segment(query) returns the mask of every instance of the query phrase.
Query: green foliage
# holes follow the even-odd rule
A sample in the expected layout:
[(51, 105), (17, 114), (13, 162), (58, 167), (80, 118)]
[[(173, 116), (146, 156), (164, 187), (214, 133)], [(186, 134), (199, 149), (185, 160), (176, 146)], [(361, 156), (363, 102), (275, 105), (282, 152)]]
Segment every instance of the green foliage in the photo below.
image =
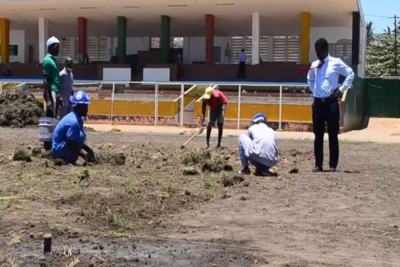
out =
[[(388, 30), (383, 34), (375, 38), (373, 35), (372, 23), (367, 24), (367, 40), (366, 63), (366, 77), (375, 77), (400, 76), (400, 67), (398, 67), (396, 71), (395, 48), (395, 30)], [(397, 65), (400, 60), (400, 36), (397, 39)], [(398, 31), (398, 36), (400, 33)]]

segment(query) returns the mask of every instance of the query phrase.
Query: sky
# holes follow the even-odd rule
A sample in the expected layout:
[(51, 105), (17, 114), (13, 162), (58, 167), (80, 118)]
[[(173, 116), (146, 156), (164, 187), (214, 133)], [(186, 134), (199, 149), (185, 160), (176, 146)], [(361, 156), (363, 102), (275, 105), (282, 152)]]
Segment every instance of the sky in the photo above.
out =
[(393, 17), (396, 15), (399, 16), (398, 22), (400, 22), (400, 0), (361, 0), (362, 7), (365, 19), (367, 22), (372, 21), (373, 23), (374, 33), (382, 33), (385, 28), (390, 25), (393, 29), (394, 21)]

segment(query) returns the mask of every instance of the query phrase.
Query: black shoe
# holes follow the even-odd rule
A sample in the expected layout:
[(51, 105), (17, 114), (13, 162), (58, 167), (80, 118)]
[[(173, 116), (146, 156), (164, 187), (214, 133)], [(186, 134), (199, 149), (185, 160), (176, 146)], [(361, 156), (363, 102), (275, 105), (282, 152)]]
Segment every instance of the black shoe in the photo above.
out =
[(237, 172), (240, 174), (242, 174), (247, 175), (251, 173), (251, 172), (248, 166), (246, 166), (240, 171)]
[(330, 168), (330, 172), (336, 172), (338, 170), (336, 168), (332, 167)]
[(315, 167), (313, 170), (313, 172), (323, 172), (323, 168), (321, 167)]
[(274, 172), (271, 172), (269, 168), (265, 167), (265, 168), (263, 167), (261, 168), (256, 168), (255, 172), (254, 173), (255, 176), (264, 176), (262, 177), (269, 176), (277, 176), (278, 174)]

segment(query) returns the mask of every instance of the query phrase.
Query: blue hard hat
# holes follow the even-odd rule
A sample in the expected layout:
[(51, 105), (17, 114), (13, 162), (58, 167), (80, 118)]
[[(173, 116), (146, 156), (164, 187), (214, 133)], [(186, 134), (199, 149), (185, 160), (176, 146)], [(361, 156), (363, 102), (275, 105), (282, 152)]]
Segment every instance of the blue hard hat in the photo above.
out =
[(85, 91), (79, 90), (81, 91), (76, 91), (73, 96), (71, 101), (73, 105), (81, 104), (85, 105), (89, 105), (90, 103), (89, 97)]
[(267, 121), (266, 117), (265, 115), (261, 113), (256, 113), (258, 114), (255, 114), (252, 120), (252, 124), (254, 124), (261, 121), (266, 123)]

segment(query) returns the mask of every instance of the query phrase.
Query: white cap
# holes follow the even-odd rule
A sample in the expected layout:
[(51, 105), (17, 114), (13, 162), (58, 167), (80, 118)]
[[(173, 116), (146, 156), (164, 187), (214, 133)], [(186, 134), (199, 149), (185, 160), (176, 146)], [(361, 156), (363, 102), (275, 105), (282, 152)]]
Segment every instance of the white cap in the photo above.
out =
[(48, 49), (49, 47), (50, 46), (54, 44), (60, 44), (60, 41), (55, 37), (53, 36), (48, 39), (46, 45)]

